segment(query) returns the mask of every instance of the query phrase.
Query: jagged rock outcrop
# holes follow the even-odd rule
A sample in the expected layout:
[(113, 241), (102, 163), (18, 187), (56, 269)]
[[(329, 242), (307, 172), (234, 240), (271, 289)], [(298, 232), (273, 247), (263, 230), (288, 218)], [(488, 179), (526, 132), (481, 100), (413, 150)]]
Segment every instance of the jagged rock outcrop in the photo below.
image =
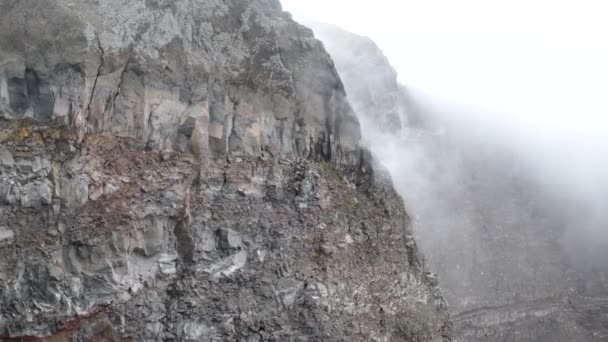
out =
[(321, 46), (306, 29), (280, 16), (280, 5), (273, 1), (247, 2), (135, 1), (74, 3), (59, 0), (55, 1), (7, 1), (2, 4), (3, 18), (0, 37), (2, 68), (0, 75), (1, 97), (4, 103), (3, 116), (7, 118), (32, 118), (38, 121), (75, 128), (83, 134), (103, 134), (137, 138), (150, 149), (197, 153), (204, 155), (256, 156), (264, 153), (276, 156), (293, 154), (308, 158), (353, 161), (358, 137), (358, 125), (344, 101), (341, 84)]
[[(474, 342), (509, 341), (605, 341), (608, 337), (605, 327), (608, 308), (606, 300), (608, 274), (606, 240), (596, 231), (606, 220), (596, 219), (591, 208), (586, 208), (564, 194), (561, 189), (550, 190), (535, 178), (520, 157), (500, 144), (481, 128), (456, 122), (465, 117), (456, 111), (469, 109), (452, 106), (442, 109), (438, 103), (425, 102), (423, 98), (409, 99), (397, 81), (396, 73), (380, 50), (371, 40), (325, 24), (312, 23), (312, 27), (331, 55), (342, 78), (349, 98), (360, 99), (351, 101), (365, 129), (363, 134), (371, 149), (395, 176), (395, 184), (414, 219), (414, 232), (431, 268), (440, 275), (441, 284), (453, 314), (458, 340)], [(403, 129), (387, 127), (386, 122), (395, 122), (396, 112), (411, 120), (404, 120)], [(583, 235), (600, 237), (595, 245), (583, 240)]]
[(99, 341), (438, 341), (450, 339), (451, 325), (436, 279), (428, 273), (411, 233), (408, 217), (388, 178), (373, 168), (369, 155), (359, 147), (359, 128), (331, 59), (309, 29), (295, 23), (276, 0), (229, 1), (163, 0), (120, 1), (6, 0), (0, 6), (0, 340)]

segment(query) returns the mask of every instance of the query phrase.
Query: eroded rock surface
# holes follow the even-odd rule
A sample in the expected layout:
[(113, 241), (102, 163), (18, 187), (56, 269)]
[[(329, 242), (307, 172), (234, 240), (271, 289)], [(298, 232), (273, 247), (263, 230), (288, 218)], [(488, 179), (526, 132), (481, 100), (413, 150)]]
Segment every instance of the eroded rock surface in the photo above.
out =
[(0, 293), (0, 340), (97, 341), (449, 341), (451, 325), (441, 293), (418, 251), (403, 204), (386, 177), (373, 169), (369, 155), (358, 146), (359, 127), (329, 56), (308, 29), (293, 22), (276, 1), (109, 1), (25, 0), (0, 3)]
[(101, 134), (136, 138), (153, 150), (191, 152), (205, 156), (255, 156), (263, 154), (278, 157), (292, 154), (307, 158), (353, 161), (359, 135), (358, 124), (345, 100), (341, 82), (333, 68), (333, 63), (309, 29), (297, 24), (283, 14), (277, 1), (87, 1), (77, 3), (61, 0), (33, 1), (6, 1), (1, 4), (2, 21), (0, 25), (0, 100), (3, 117), (11, 119), (28, 118), (73, 128), (82, 134)]

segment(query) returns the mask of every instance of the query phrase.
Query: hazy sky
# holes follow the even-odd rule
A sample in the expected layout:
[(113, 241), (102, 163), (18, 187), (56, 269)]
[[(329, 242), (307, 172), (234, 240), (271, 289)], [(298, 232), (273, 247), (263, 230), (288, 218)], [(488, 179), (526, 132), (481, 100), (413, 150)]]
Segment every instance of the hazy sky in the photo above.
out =
[(572, 0), (568, 1), (508, 0), (282, 0), (285, 10), (292, 12), (296, 19), (308, 18), (335, 24), (353, 32), (373, 38), (383, 50), (399, 73), (400, 81), (409, 87), (446, 100), (475, 106), (485, 110), (486, 116), (492, 120), (505, 119), (523, 130), (538, 131), (555, 136), (588, 136), (592, 139), (608, 139), (608, 22), (608, 1)]

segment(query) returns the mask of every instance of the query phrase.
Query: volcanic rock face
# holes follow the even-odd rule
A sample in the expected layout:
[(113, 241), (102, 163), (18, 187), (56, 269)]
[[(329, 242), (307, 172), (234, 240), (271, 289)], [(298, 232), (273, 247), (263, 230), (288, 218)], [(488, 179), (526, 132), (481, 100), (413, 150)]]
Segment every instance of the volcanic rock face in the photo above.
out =
[(351, 110), (330, 57), (308, 29), (293, 22), (275, 0), (185, 1), (118, 1), (10, 0), (0, 3), (0, 301), (0, 340), (99, 341), (121, 340), (150, 341), (438, 341), (450, 339), (451, 327), (436, 279), (428, 273), (412, 237), (403, 203), (386, 178), (373, 169), (370, 158), (359, 146), (359, 124)]
[[(417, 239), (433, 270), (439, 273), (444, 293), (453, 314), (458, 340), (487, 342), (498, 341), (603, 341), (607, 339), (608, 304), (606, 300), (608, 272), (606, 247), (600, 241), (595, 245), (579, 241), (578, 233), (593, 228), (592, 215), (565, 198), (558, 190), (549, 191), (533, 177), (520, 158), (477, 131), (473, 125), (458, 125), (436, 113), (438, 108), (418, 104), (408, 100), (393, 100), (405, 96), (397, 82), (396, 74), (378, 47), (370, 40), (327, 25), (312, 23), (312, 27), (331, 55), (344, 82), (348, 97), (365, 100), (351, 102), (365, 128), (363, 134), (370, 147), (394, 174), (396, 188), (405, 199), (408, 208), (415, 217), (414, 228)], [(396, 113), (404, 113), (399, 117), (406, 118), (402, 130), (387, 127), (386, 122), (395, 122)], [(444, 111), (454, 116), (455, 107)]]
[(341, 82), (333, 70), (331, 60), (309, 31), (283, 17), (278, 2), (164, 1), (85, 1), (79, 4), (59, 0), (55, 1), (9, 1), (2, 4), (3, 19), (0, 36), (2, 68), (0, 80), (5, 119), (33, 118), (38, 121), (73, 128), (84, 134), (102, 134), (136, 138), (152, 150), (166, 150), (218, 156), (297, 155), (302, 157), (354, 162), (359, 127), (343, 97)]

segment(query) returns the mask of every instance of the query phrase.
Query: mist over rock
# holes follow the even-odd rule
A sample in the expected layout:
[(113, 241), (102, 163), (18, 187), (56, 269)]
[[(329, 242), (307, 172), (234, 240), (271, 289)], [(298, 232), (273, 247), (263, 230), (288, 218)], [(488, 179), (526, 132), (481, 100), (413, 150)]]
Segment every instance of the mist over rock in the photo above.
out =
[(365, 109), (367, 113), (364, 118), (372, 118), (377, 121), (377, 125), (385, 132), (398, 132), (409, 123), (406, 109), (407, 105), (406, 96), (397, 81), (397, 74), (382, 52), (371, 39), (343, 31), (331, 25), (317, 22), (306, 23), (314, 28), (315, 34), (319, 39), (326, 43), (337, 66), (352, 105), (356, 108)]
[[(549, 187), (511, 145), (505, 143), (488, 127), (464, 119), (472, 116), (462, 114), (473, 109), (446, 103), (423, 94), (408, 92), (397, 82), (397, 75), (380, 49), (368, 38), (349, 33), (331, 25), (309, 23), (330, 54), (343, 80), (348, 97), (361, 122), (364, 141), (381, 163), (391, 171), (396, 187), (413, 217), (414, 232), (432, 270), (437, 273), (454, 318), (459, 341), (604, 341), (607, 337), (608, 308), (606, 304), (608, 268), (607, 239), (597, 233), (607, 221), (598, 219), (591, 208), (559, 187)], [(401, 119), (401, 125), (395, 124), (397, 118)]]
[(149, 0), (127, 1), (6, 0), (0, 3), (0, 341), (450, 341), (452, 326), (436, 277), (430, 273), (413, 237), (409, 217), (388, 176), (377, 167), (367, 151), (360, 146), (360, 127), (330, 56), (309, 29), (294, 22), (276, 0), (178, 1)]

